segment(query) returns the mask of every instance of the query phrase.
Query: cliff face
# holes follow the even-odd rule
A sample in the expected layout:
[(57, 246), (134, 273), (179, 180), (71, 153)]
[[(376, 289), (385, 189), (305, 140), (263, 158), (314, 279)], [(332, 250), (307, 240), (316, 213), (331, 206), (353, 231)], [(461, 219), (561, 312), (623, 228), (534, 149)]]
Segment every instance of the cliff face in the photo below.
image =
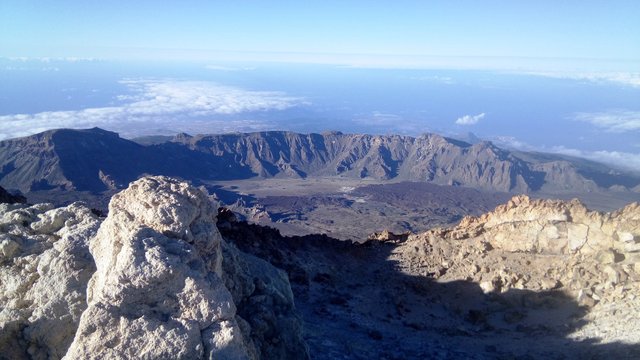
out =
[(17, 189), (25, 193), (30, 191), (56, 189), (87, 191), (101, 191), (125, 188), (129, 183), (144, 175), (159, 174), (170, 176), (179, 176), (186, 179), (220, 179), (249, 176), (249, 170), (238, 168), (221, 157), (213, 157), (206, 154), (191, 151), (183, 146), (172, 143), (167, 143), (160, 146), (143, 146), (120, 137), (115, 133), (96, 128), (84, 130), (73, 130), (67, 129), (53, 130), (27, 137), (9, 140), (0, 142), (0, 184), (8, 189)]
[(543, 189), (563, 191), (591, 191), (601, 186), (608, 187), (618, 184), (631, 188), (640, 183), (640, 179), (632, 176), (618, 178), (605, 166), (583, 161), (575, 163), (550, 156), (542, 157), (517, 155), (484, 141), (473, 145), (432, 134), (415, 137), (392, 135), (365, 135), (336, 133), (304, 134), (278, 131), (240, 134), (187, 136), (183, 134), (175, 137), (170, 141), (145, 146), (120, 138), (114, 133), (99, 129), (79, 130), (62, 130), (49, 131), (28, 137), (0, 142), (0, 185), (24, 192), (54, 188), (95, 191), (124, 188), (129, 182), (147, 174), (162, 174), (196, 181), (207, 180), (242, 179), (253, 177), (296, 177), (329, 176), (420, 181), (444, 185), (459, 185), (498, 191), (528, 192)]
[(248, 359), (268, 357), (306, 358), (307, 354), (287, 277), (267, 263), (241, 253), (230, 245), (224, 244), (215, 225), (215, 209), (205, 194), (190, 185), (165, 177), (147, 177), (132, 183), (129, 188), (112, 198), (109, 215), (102, 223), (82, 204), (76, 203), (66, 208), (52, 209), (48, 206), (2, 205), (2, 263), (0, 269), (0, 295), (2, 302), (0, 313), (0, 352), (12, 358), (147, 358), (211, 358)]
[(425, 135), (418, 138), (394, 135), (390, 136), (358, 135), (336, 133), (314, 134), (301, 134), (286, 132), (266, 132), (249, 134), (184, 137), (174, 140), (188, 146), (192, 149), (217, 155), (234, 154), (234, 160), (240, 164), (249, 166), (254, 173), (264, 177), (281, 176), (344, 176), (360, 178), (415, 180), (432, 182), (437, 184), (462, 185), (502, 191), (523, 191), (539, 189), (544, 181), (544, 174), (531, 171), (524, 162), (487, 142), (474, 145), (452, 140), (433, 134)]

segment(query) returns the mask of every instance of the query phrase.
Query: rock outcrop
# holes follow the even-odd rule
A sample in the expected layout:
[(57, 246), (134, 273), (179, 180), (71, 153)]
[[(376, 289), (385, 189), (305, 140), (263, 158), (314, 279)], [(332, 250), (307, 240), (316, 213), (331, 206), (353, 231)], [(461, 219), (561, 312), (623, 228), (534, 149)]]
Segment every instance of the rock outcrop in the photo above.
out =
[(387, 230), (382, 231), (373, 233), (368, 236), (366, 241), (394, 242), (401, 242), (407, 240), (410, 234), (409, 232), (402, 233), (400, 234), (396, 234)]
[(50, 205), (0, 205), (0, 352), (0, 358), (68, 359), (107, 358), (187, 359), (210, 358), (237, 359), (279, 358), (308, 358), (307, 349), (302, 337), (301, 322), (296, 312), (288, 280), (285, 274), (264, 261), (247, 255), (224, 243), (215, 225), (217, 208), (203, 192), (186, 183), (165, 177), (148, 177), (140, 179), (112, 198), (108, 217), (101, 223), (86, 206), (76, 203), (64, 208), (52, 209)]
[(485, 293), (505, 293), (513, 289), (540, 291), (557, 291), (571, 294), (578, 304), (589, 308), (589, 323), (571, 335), (578, 339), (599, 337), (603, 341), (640, 342), (640, 317), (635, 309), (640, 308), (640, 204), (634, 203), (612, 213), (590, 211), (578, 201), (533, 200), (525, 196), (516, 196), (507, 203), (482, 216), (464, 218), (457, 227), (446, 229), (434, 229), (424, 233), (410, 236), (407, 242), (395, 250), (393, 258), (398, 260), (407, 271), (435, 278), (439, 281), (463, 280), (477, 282)]
[(88, 247), (88, 240), (98, 229), (99, 221), (85, 205), (75, 203), (66, 207), (54, 209), (49, 203), (30, 206), (20, 204), (0, 204), (0, 359), (60, 359), (66, 352), (72, 341), (82, 313), (86, 308), (86, 294), (87, 282), (96, 268)]
[(222, 279), (222, 263), (221, 238), (212, 220), (215, 213), (209, 200), (203, 193), (187, 184), (167, 178), (144, 178), (131, 184), (128, 189), (114, 196), (110, 203), (108, 216), (90, 245), (91, 252), (95, 259), (97, 270), (90, 281), (87, 293), (88, 308), (83, 314), (74, 340), (65, 358), (69, 359), (100, 358), (214, 358), (247, 359), (249, 355), (239, 327), (235, 319), (235, 304)]
[(237, 307), (236, 319), (239, 324), (250, 354), (255, 358), (264, 359), (308, 359), (308, 350), (302, 335), (302, 319), (295, 309), (293, 293), (286, 273), (266, 261), (240, 251), (232, 244), (223, 242), (223, 277)]

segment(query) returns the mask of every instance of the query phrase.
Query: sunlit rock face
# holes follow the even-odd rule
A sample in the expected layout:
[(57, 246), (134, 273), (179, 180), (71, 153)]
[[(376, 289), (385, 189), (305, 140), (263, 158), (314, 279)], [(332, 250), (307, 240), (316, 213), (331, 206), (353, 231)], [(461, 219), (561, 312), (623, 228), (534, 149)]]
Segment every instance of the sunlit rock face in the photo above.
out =
[[(45, 204), (31, 206), (0, 204), (0, 340), (0, 358), (23, 359), (82, 359), (93, 358), (126, 359), (139, 357), (153, 359), (206, 359), (308, 358), (300, 320), (295, 310), (289, 282), (285, 274), (264, 261), (253, 258), (224, 243), (215, 224), (217, 208), (203, 192), (189, 184), (166, 177), (144, 177), (111, 199), (108, 217), (101, 222), (88, 207), (78, 203), (57, 210)], [(236, 302), (239, 306), (246, 320), (237, 315)], [(223, 244), (227, 257), (223, 264)]]
[(454, 236), (463, 238), (478, 233), (494, 247), (513, 252), (531, 252), (545, 254), (561, 254), (592, 255), (605, 252), (618, 253), (621, 258), (626, 252), (630, 255), (640, 250), (636, 242), (640, 240), (640, 207), (636, 202), (612, 213), (604, 213), (588, 210), (583, 204), (576, 200), (570, 202), (555, 200), (533, 200), (526, 196), (516, 196), (505, 204), (498, 207), (493, 211), (478, 217), (466, 217), (453, 232)]
[(48, 204), (28, 205), (0, 203), (0, 357), (10, 359), (58, 359), (63, 356), (72, 341), (82, 313), (87, 308), (86, 299), (87, 282), (96, 269), (88, 246), (88, 239), (96, 233), (100, 222), (90, 209), (78, 202), (66, 207), (54, 209)]
[(604, 342), (640, 343), (640, 330), (638, 313), (634, 309), (640, 308), (640, 204), (634, 203), (614, 212), (604, 213), (589, 210), (578, 201), (537, 200), (521, 195), (513, 198), (493, 211), (477, 217), (466, 217), (457, 226), (446, 229), (435, 229), (409, 237), (408, 241), (394, 251), (392, 258), (399, 260), (407, 272), (425, 274), (442, 281), (465, 280), (477, 283), (485, 294), (504, 294), (512, 290), (529, 290), (539, 292), (557, 291), (571, 295), (579, 305), (589, 309), (586, 324), (568, 337), (579, 339), (599, 338)]
[(221, 238), (213, 221), (215, 212), (209, 200), (203, 193), (189, 185), (166, 177), (142, 178), (131, 184), (129, 188), (113, 197), (109, 207), (109, 217), (104, 221), (89, 247), (98, 268), (89, 283), (87, 293), (88, 308), (83, 314), (76, 336), (66, 356), (69, 359), (92, 357), (101, 358), (131, 358), (137, 356), (156, 358), (200, 358), (204, 357), (249, 358), (240, 331), (234, 317), (236, 309), (231, 296), (220, 277), (222, 256), (220, 246)]

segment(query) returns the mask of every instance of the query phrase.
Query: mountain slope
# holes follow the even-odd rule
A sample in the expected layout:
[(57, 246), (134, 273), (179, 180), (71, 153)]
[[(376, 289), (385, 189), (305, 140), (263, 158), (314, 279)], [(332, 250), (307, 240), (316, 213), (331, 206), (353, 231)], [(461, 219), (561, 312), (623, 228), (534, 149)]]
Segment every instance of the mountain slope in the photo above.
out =
[(274, 131), (244, 134), (181, 136), (174, 138), (172, 142), (186, 145), (191, 149), (216, 155), (232, 154), (236, 163), (250, 167), (253, 172), (264, 177), (291, 176), (337, 176), (394, 180), (424, 181), (442, 185), (461, 185), (490, 190), (520, 192), (536, 191), (546, 187), (556, 190), (593, 191), (599, 186), (618, 184), (629, 187), (640, 182), (640, 177), (615, 174), (611, 169), (601, 164), (559, 156), (511, 152), (499, 148), (489, 142), (480, 142), (473, 145), (434, 134), (426, 134), (416, 138), (407, 136), (344, 134), (337, 132), (318, 134), (303, 134)]
[(603, 184), (625, 186), (631, 188), (640, 184), (640, 178), (631, 176), (622, 178), (613, 176), (609, 168), (553, 156), (536, 156), (526, 153), (513, 153), (499, 148), (488, 142), (481, 142), (473, 145), (433, 134), (426, 134), (416, 138), (407, 136), (346, 134), (335, 132), (319, 134), (302, 134), (278, 131), (240, 134), (206, 135), (190, 136), (182, 133), (167, 141), (144, 145), (120, 138), (114, 133), (96, 128), (85, 130), (54, 130), (27, 137), (0, 142), (0, 186), (25, 192), (54, 188), (96, 191), (120, 188), (144, 174), (159, 174), (177, 176), (194, 181), (205, 180), (242, 179), (253, 177), (288, 177), (333, 176), (387, 180), (424, 181), (442, 185), (460, 185), (489, 190), (515, 192), (529, 192), (547, 188), (556, 190), (591, 191)]
[[(248, 176), (250, 172), (228, 167), (230, 163), (222, 157), (213, 157), (206, 154), (191, 151), (185, 147), (170, 142), (161, 146), (143, 146), (131, 141), (120, 138), (118, 134), (97, 128), (84, 130), (75, 130), (63, 129), (49, 131), (27, 137), (0, 142), (0, 184), (9, 189), (17, 189), (24, 192), (61, 188), (69, 190), (79, 190), (100, 191), (125, 187), (130, 182), (145, 174), (163, 174), (183, 177), (188, 179)], [(222, 168), (228, 172), (221, 173)]]

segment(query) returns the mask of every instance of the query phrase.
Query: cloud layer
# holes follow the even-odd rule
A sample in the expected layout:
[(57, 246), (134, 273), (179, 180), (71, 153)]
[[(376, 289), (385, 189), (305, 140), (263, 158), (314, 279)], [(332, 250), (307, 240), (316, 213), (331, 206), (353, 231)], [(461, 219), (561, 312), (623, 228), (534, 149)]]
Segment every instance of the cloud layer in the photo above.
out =
[(622, 169), (629, 170), (636, 172), (640, 172), (640, 153), (634, 153), (615, 151), (588, 151), (564, 147), (565, 146), (540, 147), (534, 146), (510, 136), (500, 136), (492, 139), (493, 142), (502, 147), (526, 151), (533, 151), (560, 154), (583, 158), (601, 163)]
[[(232, 115), (285, 109), (305, 103), (301, 98), (292, 97), (280, 92), (260, 91), (250, 91), (232, 87), (218, 85), (211, 82), (189, 81), (130, 79), (121, 81), (132, 91), (129, 95), (122, 95), (117, 98), (122, 104), (114, 106), (67, 111), (52, 111), (33, 114), (14, 114), (0, 116), (0, 139), (24, 136), (54, 128), (81, 128), (99, 126), (126, 133), (129, 129), (142, 128), (149, 125), (153, 127), (172, 128), (177, 131), (185, 131), (199, 122), (203, 126), (210, 119), (213, 124), (223, 124), (226, 131), (245, 131), (247, 124), (252, 124), (261, 130), (264, 125), (258, 122), (245, 120), (219, 121), (226, 115)], [(233, 121), (238, 122), (239, 128), (230, 130)], [(206, 120), (205, 117), (214, 117)]]
[(640, 73), (620, 72), (528, 72), (525, 74), (554, 78), (587, 81), (597, 83), (603, 83), (607, 82), (620, 84), (633, 87), (640, 87)]
[(461, 117), (458, 118), (455, 122), (456, 124), (461, 125), (472, 125), (476, 124), (485, 117), (485, 113), (479, 113), (481, 114), (473, 115), (465, 115)]
[(578, 113), (574, 115), (573, 119), (577, 121), (587, 122), (592, 124), (607, 131), (617, 133), (640, 130), (640, 111), (620, 110), (612, 110), (614, 111), (589, 113)]

